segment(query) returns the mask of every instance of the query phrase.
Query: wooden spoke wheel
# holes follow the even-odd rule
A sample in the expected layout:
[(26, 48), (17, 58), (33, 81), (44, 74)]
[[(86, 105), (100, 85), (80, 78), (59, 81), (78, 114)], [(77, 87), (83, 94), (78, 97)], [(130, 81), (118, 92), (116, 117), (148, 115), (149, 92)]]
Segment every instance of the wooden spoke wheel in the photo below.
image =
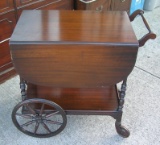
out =
[(21, 102), (14, 107), (12, 114), (12, 118), (13, 122), (18, 129), (22, 132), (28, 135), (35, 137), (41, 137), (39, 138), (49, 137), (53, 136), (59, 133), (65, 128), (67, 121), (66, 115), (64, 111), (60, 106), (55, 103), (44, 99), (40, 99), (36, 98), (37, 99), (29, 99)]

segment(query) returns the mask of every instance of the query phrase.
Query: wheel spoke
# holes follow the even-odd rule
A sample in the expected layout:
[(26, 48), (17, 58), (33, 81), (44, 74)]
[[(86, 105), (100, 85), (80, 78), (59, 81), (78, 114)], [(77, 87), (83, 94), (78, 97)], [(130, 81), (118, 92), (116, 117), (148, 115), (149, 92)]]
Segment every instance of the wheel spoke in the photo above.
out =
[(25, 105), (32, 114), (36, 115), (36, 112), (27, 104)]
[(43, 122), (42, 123), (43, 126), (50, 134), (51, 132), (47, 125)]
[(54, 115), (59, 113), (59, 111), (58, 111), (51, 113), (45, 116), (47, 118), (48, 118)]
[(24, 114), (16, 113), (16, 115), (27, 119), (32, 119), (32, 116), (27, 114)]
[(24, 126), (27, 126), (35, 122), (35, 120), (31, 121), (25, 123), (21, 125), (22, 129)]
[(39, 127), (39, 123), (37, 122), (35, 126), (34, 134), (36, 134), (37, 131)]
[(45, 106), (44, 102), (41, 107), (40, 114), (41, 116), (44, 110), (44, 104)]
[(56, 121), (48, 120), (44, 120), (47, 122), (53, 124), (62, 125), (63, 123)]
[[(64, 110), (57, 104), (48, 100), (36, 98), (32, 98), (34, 99), (28, 99), (21, 102), (16, 105), (12, 112), (12, 120), (15, 125), (18, 129), (24, 133), (34, 137), (48, 137), (53, 136), (59, 133), (65, 128), (67, 121), (66, 114)], [(47, 106), (51, 107), (48, 110), (47, 108), (46, 110)]]

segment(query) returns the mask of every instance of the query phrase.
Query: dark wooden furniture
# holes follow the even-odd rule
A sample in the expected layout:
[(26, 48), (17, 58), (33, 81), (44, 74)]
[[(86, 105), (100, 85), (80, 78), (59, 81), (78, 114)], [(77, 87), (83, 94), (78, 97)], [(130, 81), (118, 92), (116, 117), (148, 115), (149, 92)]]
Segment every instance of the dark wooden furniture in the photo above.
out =
[[(13, 110), (12, 115), (12, 119), (15, 125), (18, 129), (26, 134), (37, 137), (47, 137), (55, 135), (63, 130), (67, 121), (66, 114), (80, 114), (109, 115), (116, 119), (115, 127), (118, 133), (123, 137), (129, 137), (129, 131), (121, 125), (121, 119), (122, 117), (127, 78), (134, 66), (139, 45), (142, 46), (149, 38), (154, 39), (155, 35), (151, 31), (146, 21), (145, 23), (149, 30), (149, 34), (145, 35), (139, 42), (136, 38), (131, 25), (130, 20), (133, 20), (137, 14), (142, 15), (142, 11), (137, 11), (129, 18), (126, 12), (104, 12), (98, 13), (94, 11), (42, 11), (24, 11), (21, 16), (19, 21), (10, 40), (10, 46), (13, 63), (21, 79), (20, 85), (22, 96), (22, 101)], [(117, 91), (116, 83), (123, 81), (121, 91)], [(45, 129), (43, 130), (39, 129), (40, 124)]]
[(131, 0), (77, 0), (75, 4), (76, 9), (83, 10), (89, 10), (104, 11), (109, 11), (107, 10), (112, 11), (110, 10), (115, 11), (127, 11), (129, 14), (131, 4)]
[(117, 10), (122, 11), (124, 10), (129, 12), (131, 0), (1, 0), (0, 3), (0, 27), (4, 29), (0, 29), (0, 83), (1, 83), (10, 77), (16, 74), (15, 70), (12, 64), (10, 55), (9, 50), (9, 39), (18, 20), (22, 11), (25, 10), (35, 10), (33, 9), (50, 10), (56, 9), (61, 10), (73, 10), (71, 9), (80, 10), (99, 10), (97, 11), (106, 10)]
[(13, 66), (11, 62), (9, 47), (9, 39), (11, 35), (16, 24), (16, 22), (14, 10), (14, 5), (12, 1), (13, 0), (1, 0), (0, 3), (0, 82), (1, 82), (10, 76), (15, 74), (15, 69), (14, 71)]
[(0, 46), (0, 83), (1, 83), (10, 77), (16, 74), (15, 70), (12, 64), (9, 49), (9, 39), (17, 22), (22, 10), (29, 9), (27, 10), (40, 9), (46, 10), (51, 9), (60, 9), (72, 10), (74, 5), (73, 0), (1, 0), (0, 3)]

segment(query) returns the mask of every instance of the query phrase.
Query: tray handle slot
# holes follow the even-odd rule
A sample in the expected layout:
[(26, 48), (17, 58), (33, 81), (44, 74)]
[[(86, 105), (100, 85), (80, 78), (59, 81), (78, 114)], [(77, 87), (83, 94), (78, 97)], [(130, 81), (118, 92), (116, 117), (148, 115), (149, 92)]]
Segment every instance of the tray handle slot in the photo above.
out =
[(135, 19), (136, 16), (140, 15), (145, 25), (149, 32), (150, 33), (145, 34), (142, 38), (138, 40), (139, 42), (139, 47), (145, 46), (143, 45), (150, 39), (155, 39), (156, 38), (156, 34), (152, 32), (148, 24), (148, 23), (143, 15), (144, 13), (144, 11), (142, 10), (136, 10), (136, 11), (132, 13), (129, 17), (131, 22)]

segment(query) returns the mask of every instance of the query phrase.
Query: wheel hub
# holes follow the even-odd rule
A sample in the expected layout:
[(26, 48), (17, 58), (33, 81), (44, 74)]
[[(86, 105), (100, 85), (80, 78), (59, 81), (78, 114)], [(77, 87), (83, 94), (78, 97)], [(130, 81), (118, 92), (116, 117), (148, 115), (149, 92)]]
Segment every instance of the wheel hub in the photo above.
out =
[(42, 123), (44, 119), (42, 115), (37, 114), (33, 117), (33, 121), (34, 120), (39, 123)]

